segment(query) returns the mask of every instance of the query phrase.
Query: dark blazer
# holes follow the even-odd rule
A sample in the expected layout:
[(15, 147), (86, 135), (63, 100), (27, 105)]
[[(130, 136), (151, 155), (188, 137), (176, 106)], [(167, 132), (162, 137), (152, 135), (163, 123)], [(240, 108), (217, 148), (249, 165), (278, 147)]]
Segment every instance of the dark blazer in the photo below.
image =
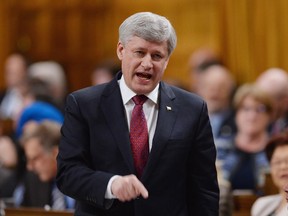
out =
[(62, 140), (59, 146), (57, 184), (62, 192), (78, 200), (75, 215), (84, 216), (121, 216), (214, 216), (218, 215), (218, 209), (219, 191), (217, 181), (215, 165), (216, 152), (214, 144), (206, 106), (202, 99), (193, 94), (161, 82), (159, 91), (159, 108), (158, 119), (152, 147), (146, 167), (140, 180), (149, 191), (149, 198), (145, 200), (141, 198), (128, 202), (122, 203), (117, 200), (108, 200), (104, 198), (105, 193), (109, 179), (114, 175), (124, 175), (135, 174), (130, 146), (129, 133), (125, 112), (117, 79), (121, 76), (121, 72), (114, 80), (107, 84), (90, 87), (74, 92), (67, 97), (65, 118), (62, 130)]
[(52, 206), (51, 205), (51, 193), (52, 189), (51, 184), (50, 182), (43, 182), (39, 179), (37, 175), (31, 172), (27, 171), (24, 178), (23, 186), (25, 187), (25, 191), (23, 195), (23, 199), (21, 205), (27, 207), (37, 207), (42, 208), (46, 205)]

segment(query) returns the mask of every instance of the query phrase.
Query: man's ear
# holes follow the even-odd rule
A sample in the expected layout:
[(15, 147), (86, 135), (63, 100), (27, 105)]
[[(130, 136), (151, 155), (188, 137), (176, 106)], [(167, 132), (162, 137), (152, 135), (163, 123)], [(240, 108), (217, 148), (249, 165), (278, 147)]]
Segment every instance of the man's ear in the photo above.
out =
[(120, 41), (119, 41), (117, 45), (117, 55), (120, 61), (121, 59), (122, 61), (123, 55), (124, 47)]
[(164, 69), (165, 71), (167, 67), (169, 62), (170, 56), (169, 56), (164, 65)]
[(59, 147), (58, 146), (54, 146), (52, 150), (53, 154), (55, 157), (56, 158), (58, 154), (59, 150)]

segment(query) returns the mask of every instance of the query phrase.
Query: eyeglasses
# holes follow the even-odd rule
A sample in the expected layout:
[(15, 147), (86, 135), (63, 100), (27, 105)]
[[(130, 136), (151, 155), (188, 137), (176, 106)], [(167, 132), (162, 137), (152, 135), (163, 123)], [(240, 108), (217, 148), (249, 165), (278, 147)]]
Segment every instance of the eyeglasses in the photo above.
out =
[(26, 160), (28, 164), (34, 164), (38, 161), (42, 159), (44, 155), (44, 152), (39, 152), (38, 154), (33, 156), (34, 157), (26, 157)]
[(272, 161), (271, 160), (271, 164), (270, 162), (271, 166), (278, 168), (283, 164), (287, 167), (288, 167), (288, 159), (284, 159), (280, 160), (281, 159), (277, 160), (279, 159)]
[(252, 112), (252, 111), (258, 114), (265, 113), (267, 112), (267, 109), (265, 105), (262, 104), (254, 107), (250, 106), (242, 106), (238, 109), (241, 111), (246, 112), (244, 113)]

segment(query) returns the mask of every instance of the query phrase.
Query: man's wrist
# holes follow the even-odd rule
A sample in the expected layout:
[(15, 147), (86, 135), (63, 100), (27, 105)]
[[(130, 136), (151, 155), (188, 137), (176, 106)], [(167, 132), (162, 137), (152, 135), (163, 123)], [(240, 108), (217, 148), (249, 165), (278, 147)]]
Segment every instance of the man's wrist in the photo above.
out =
[(113, 181), (117, 178), (121, 176), (118, 175), (115, 175), (111, 177), (107, 185), (106, 191), (105, 194), (105, 198), (108, 199), (117, 199), (117, 197), (113, 195), (111, 186), (112, 186)]

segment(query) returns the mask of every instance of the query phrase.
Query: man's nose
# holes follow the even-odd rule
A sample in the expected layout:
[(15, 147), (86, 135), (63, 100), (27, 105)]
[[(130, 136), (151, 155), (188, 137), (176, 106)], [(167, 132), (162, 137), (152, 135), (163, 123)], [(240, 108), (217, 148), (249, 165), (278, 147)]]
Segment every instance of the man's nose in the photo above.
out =
[(141, 66), (146, 70), (148, 70), (152, 68), (153, 67), (152, 60), (151, 56), (150, 55), (146, 55), (146, 56), (142, 58)]

